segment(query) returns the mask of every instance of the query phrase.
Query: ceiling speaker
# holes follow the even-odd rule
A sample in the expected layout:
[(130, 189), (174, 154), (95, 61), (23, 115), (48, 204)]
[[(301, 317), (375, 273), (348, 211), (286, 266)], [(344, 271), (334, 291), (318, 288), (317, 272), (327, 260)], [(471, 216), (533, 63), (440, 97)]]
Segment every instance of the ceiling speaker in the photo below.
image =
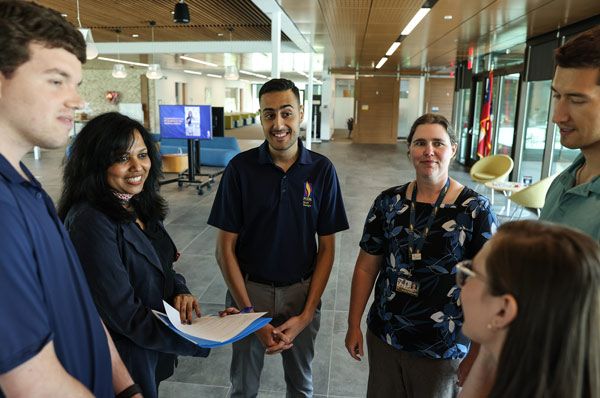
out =
[(187, 4), (183, 3), (183, 0), (179, 3), (175, 3), (174, 16), (174, 20), (173, 18), (174, 23), (189, 23), (190, 21), (190, 16), (189, 9)]

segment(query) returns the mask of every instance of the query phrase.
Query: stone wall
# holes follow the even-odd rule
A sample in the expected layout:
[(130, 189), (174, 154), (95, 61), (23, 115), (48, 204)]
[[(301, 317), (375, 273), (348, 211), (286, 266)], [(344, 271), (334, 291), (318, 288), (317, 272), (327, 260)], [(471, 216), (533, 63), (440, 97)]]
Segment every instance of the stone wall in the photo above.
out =
[[(141, 69), (127, 69), (128, 74), (126, 78), (122, 79), (117, 79), (112, 77), (112, 69), (83, 69), (83, 81), (78, 91), (81, 97), (85, 102), (88, 108), (91, 112), (88, 118), (93, 117), (102, 113), (120, 110), (118, 104), (111, 104), (105, 97), (106, 92), (115, 91), (119, 93), (119, 103), (142, 103), (141, 92), (141, 76), (146, 73), (146, 69)], [(155, 81), (149, 80), (148, 86), (149, 100), (149, 104), (155, 104)], [(154, 126), (155, 112), (155, 108), (151, 105), (149, 111), (150, 126)]]

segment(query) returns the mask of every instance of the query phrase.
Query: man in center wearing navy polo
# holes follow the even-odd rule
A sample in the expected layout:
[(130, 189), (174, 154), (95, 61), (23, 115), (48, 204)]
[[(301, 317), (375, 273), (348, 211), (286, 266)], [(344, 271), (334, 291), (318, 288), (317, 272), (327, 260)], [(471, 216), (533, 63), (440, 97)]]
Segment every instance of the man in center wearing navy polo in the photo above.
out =
[(320, 299), (327, 283), (334, 259), (335, 233), (349, 228), (335, 167), (326, 157), (306, 149), (298, 137), (303, 114), (298, 91), (293, 82), (285, 79), (273, 79), (263, 85), (259, 93), (261, 121), (266, 140), (260, 147), (238, 154), (227, 166), (217, 192), (208, 223), (218, 228), (216, 248), (216, 257), (228, 289), (226, 305), (259, 312), (266, 311), (273, 321), (252, 335), (233, 344), (230, 378), (232, 383), (231, 397), (257, 397), (265, 354), (281, 353), (287, 388), (287, 397), (313, 397), (312, 362), (314, 355), (314, 344), (320, 323)]

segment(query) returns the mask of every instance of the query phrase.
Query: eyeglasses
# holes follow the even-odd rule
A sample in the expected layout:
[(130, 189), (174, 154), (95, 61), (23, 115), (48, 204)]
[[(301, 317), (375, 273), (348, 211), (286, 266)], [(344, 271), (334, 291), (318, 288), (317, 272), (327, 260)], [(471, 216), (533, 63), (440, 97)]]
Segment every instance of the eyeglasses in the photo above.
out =
[(457, 270), (456, 275), (456, 282), (458, 286), (462, 288), (466, 283), (468, 277), (473, 277), (485, 282), (486, 280), (484, 278), (474, 271), (473, 272), (472, 260), (466, 260), (459, 262), (456, 266)]

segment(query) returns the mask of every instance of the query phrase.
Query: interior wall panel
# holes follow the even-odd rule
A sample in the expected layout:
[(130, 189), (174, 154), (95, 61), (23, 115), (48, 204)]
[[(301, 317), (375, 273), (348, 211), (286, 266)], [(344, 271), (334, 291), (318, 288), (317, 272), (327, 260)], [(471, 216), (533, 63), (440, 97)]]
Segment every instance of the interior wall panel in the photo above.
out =
[(355, 119), (357, 123), (353, 132), (354, 142), (363, 143), (395, 144), (397, 140), (399, 97), (399, 80), (394, 77), (359, 77), (355, 84), (355, 100), (357, 103)]

